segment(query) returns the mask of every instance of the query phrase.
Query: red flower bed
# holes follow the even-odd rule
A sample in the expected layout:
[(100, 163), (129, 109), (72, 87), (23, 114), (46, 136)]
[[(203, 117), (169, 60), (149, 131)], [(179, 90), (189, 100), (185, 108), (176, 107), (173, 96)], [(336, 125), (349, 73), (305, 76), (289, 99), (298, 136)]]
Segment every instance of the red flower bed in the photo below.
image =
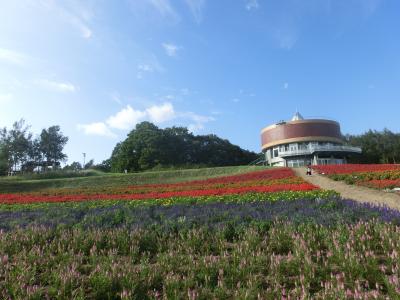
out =
[(101, 200), (133, 200), (154, 199), (158, 199), (176, 197), (189, 197), (212, 196), (222, 195), (239, 194), (254, 192), (261, 193), (267, 193), (285, 191), (309, 191), (319, 189), (316, 186), (306, 183), (300, 184), (286, 184), (270, 186), (259, 186), (235, 188), (225, 188), (206, 190), (178, 191), (157, 193), (157, 192), (141, 194), (99, 194), (83, 195), (85, 194), (77, 195), (61, 195), (61, 196), (45, 195), (15, 194), (0, 194), (0, 203), (3, 204), (29, 203), (48, 202), (65, 202), (78, 201)]
[(130, 189), (153, 188), (165, 188), (186, 186), (190, 186), (216, 184), (227, 184), (246, 181), (259, 180), (265, 179), (266, 180), (275, 180), (288, 178), (296, 176), (292, 169), (288, 168), (279, 168), (277, 169), (270, 169), (261, 171), (257, 171), (243, 174), (212, 178), (205, 180), (199, 180), (183, 182), (168, 184), (155, 184), (139, 185), (131, 186)]
[(382, 179), (384, 180), (372, 179), (374, 180), (364, 181), (359, 182), (356, 184), (363, 186), (380, 189), (392, 189), (396, 187), (400, 187), (400, 180), (398, 179)]
[(101, 200), (129, 200), (158, 199), (176, 197), (188, 197), (211, 196), (252, 193), (267, 193), (285, 191), (307, 191), (319, 189), (317, 187), (310, 184), (295, 176), (292, 170), (288, 168), (280, 168), (261, 171), (238, 175), (179, 183), (169, 184), (146, 185), (132, 186), (127, 189), (116, 188), (112, 188), (104, 192), (104, 189), (97, 191), (93, 188), (85, 191), (79, 190), (65, 192), (56, 190), (27, 194), (0, 194), (0, 204), (30, 203), (47, 202), (65, 202), (78, 201)]
[(313, 166), (312, 168), (319, 173), (328, 175), (337, 174), (346, 174), (366, 172), (381, 172), (391, 170), (400, 170), (400, 164), (344, 164), (342, 165), (325, 165)]

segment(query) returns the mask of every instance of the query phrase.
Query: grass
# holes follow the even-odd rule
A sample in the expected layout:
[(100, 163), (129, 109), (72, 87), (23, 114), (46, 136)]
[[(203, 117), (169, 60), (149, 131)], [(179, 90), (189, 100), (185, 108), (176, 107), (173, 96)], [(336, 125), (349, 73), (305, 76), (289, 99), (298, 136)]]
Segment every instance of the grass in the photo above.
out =
[(252, 166), (234, 166), (230, 167), (209, 168), (191, 169), (187, 169), (168, 171), (155, 171), (124, 174), (117, 173), (105, 174), (94, 176), (44, 179), (28, 179), (22, 176), (10, 177), (0, 177), (0, 193), (6, 193), (29, 192), (38, 191), (47, 189), (64, 188), (96, 187), (113, 186), (122, 186), (140, 184), (150, 184), (178, 182), (194, 180), (198, 180), (220, 176), (231, 175), (264, 169), (266, 167)]

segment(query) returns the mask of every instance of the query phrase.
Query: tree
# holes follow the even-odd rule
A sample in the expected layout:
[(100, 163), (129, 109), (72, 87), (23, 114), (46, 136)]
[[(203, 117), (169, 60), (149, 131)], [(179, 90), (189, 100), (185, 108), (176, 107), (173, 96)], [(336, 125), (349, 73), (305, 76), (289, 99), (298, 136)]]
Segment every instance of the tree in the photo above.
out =
[(94, 160), (92, 159), (90, 160), (85, 164), (84, 169), (89, 169), (93, 167), (94, 165)]
[(68, 137), (64, 136), (60, 130), (60, 126), (56, 125), (50, 127), (47, 129), (43, 129), (40, 135), (40, 149), (42, 154), (46, 161), (46, 166), (53, 166), (53, 168), (59, 166), (60, 162), (66, 160), (67, 156), (62, 152), (64, 147), (68, 141)]
[(362, 154), (358, 156), (350, 158), (349, 162), (356, 163), (398, 163), (400, 160), (400, 133), (394, 133), (389, 130), (385, 128), (383, 131), (369, 130), (363, 134), (359, 135), (347, 135), (346, 138), (347, 142), (352, 145), (362, 147)]
[(73, 161), (70, 165), (66, 165), (63, 169), (63, 170), (70, 171), (78, 171), (82, 170), (82, 166), (80, 162)]
[(13, 124), (12, 128), (8, 131), (7, 128), (3, 128), (0, 133), (0, 137), (2, 146), (2, 151), (3, 159), (7, 159), (7, 169), (10, 171), (16, 171), (22, 167), (29, 159), (29, 154), (31, 150), (32, 142), (32, 133), (28, 132), (30, 126), (25, 125), (25, 121), (22, 119)]
[(8, 158), (4, 149), (4, 147), (1, 141), (0, 142), (0, 176), (3, 175), (7, 174), (8, 168)]
[(127, 139), (115, 146), (110, 159), (111, 169), (116, 172), (122, 172), (126, 169), (130, 171), (138, 171), (150, 169), (159, 166), (164, 167), (205, 166), (221, 166), (247, 164), (255, 159), (259, 156), (252, 152), (244, 150), (237, 146), (233, 145), (227, 140), (222, 139), (214, 135), (195, 136), (184, 127), (176, 127), (161, 129), (149, 122), (142, 122), (135, 127), (128, 135)]

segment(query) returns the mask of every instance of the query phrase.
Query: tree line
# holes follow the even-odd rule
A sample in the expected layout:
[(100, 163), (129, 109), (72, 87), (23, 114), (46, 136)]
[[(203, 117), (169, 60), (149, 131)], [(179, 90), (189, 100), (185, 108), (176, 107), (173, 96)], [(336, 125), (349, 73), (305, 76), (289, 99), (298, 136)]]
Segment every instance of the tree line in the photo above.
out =
[(104, 167), (108, 166), (113, 172), (122, 172), (126, 170), (130, 172), (146, 170), (158, 167), (179, 167), (202, 166), (219, 166), (240, 165), (247, 164), (259, 157), (259, 154), (249, 151), (243, 149), (238, 146), (231, 144), (228, 140), (220, 138), (214, 134), (206, 135), (195, 135), (189, 132), (186, 127), (174, 127), (162, 129), (149, 122), (143, 122), (136, 125), (135, 129), (130, 132), (125, 140), (116, 145), (109, 160), (103, 162)]
[(362, 154), (350, 158), (349, 162), (356, 163), (375, 163), (396, 164), (400, 163), (400, 133), (395, 133), (385, 128), (383, 131), (371, 130), (359, 135), (346, 135), (345, 138), (348, 144), (362, 148)]
[(9, 130), (7, 127), (0, 129), (0, 174), (7, 174), (18, 172), (25, 172), (42, 171), (50, 168), (53, 169), (59, 168), (61, 162), (67, 160), (67, 155), (62, 152), (68, 140), (68, 137), (64, 136), (60, 130), (60, 126), (55, 125), (41, 131), (40, 135), (34, 137), (32, 132), (30, 132), (30, 126), (26, 125), (25, 121), (22, 119), (13, 124)]

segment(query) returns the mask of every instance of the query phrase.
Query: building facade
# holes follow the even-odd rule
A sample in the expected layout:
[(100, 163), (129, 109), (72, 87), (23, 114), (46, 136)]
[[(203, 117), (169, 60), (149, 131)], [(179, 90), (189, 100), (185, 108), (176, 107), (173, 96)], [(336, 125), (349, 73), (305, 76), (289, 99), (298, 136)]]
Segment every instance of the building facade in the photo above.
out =
[(300, 113), (296, 113), (291, 121), (284, 121), (268, 126), (261, 131), (261, 136), (262, 150), (265, 154), (265, 160), (268, 165), (273, 166), (282, 166), (295, 167), (308, 165), (343, 164), (347, 163), (347, 158), (352, 155), (356, 155), (361, 153), (361, 148), (348, 146), (343, 141), (339, 123), (335, 121), (323, 119), (304, 119)]

